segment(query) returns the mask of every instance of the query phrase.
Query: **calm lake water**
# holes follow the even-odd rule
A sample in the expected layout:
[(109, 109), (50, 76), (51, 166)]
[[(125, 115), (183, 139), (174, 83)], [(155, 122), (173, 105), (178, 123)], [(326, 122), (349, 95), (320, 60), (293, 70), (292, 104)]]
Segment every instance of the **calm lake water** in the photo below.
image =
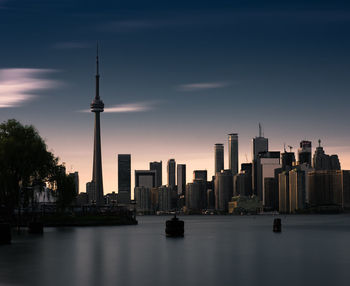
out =
[(46, 228), (43, 236), (23, 234), (14, 236), (12, 245), (0, 246), (0, 285), (121, 285), (125, 286), (130, 285), (247, 285), (350, 285), (350, 215), (325, 215), (311, 216), (281, 216), (283, 229), (281, 234), (272, 232), (273, 216), (185, 216), (185, 237), (180, 239), (166, 238), (164, 234), (165, 221), (169, 217), (138, 217), (139, 226), (56, 228)]

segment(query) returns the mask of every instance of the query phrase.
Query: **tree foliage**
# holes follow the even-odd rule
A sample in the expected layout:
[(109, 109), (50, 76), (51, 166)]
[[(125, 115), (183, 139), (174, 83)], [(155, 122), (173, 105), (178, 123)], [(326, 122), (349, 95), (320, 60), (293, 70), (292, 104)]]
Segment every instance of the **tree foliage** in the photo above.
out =
[(31, 195), (29, 191), (31, 185), (35, 182), (44, 182), (52, 180), (56, 172), (58, 160), (52, 153), (47, 150), (47, 145), (41, 137), (36, 129), (31, 125), (23, 125), (14, 118), (0, 124), (0, 204), (11, 210), (19, 204), (21, 193), (25, 202)]

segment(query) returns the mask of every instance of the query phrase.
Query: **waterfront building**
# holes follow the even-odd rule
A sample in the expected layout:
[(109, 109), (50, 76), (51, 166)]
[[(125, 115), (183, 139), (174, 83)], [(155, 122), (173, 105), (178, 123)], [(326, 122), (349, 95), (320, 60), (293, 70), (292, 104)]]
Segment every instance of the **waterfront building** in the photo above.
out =
[(277, 200), (275, 190), (276, 190), (275, 185), (275, 178), (273, 177), (265, 177), (264, 180), (264, 208), (267, 210), (271, 210), (271, 211), (275, 210), (275, 203)]
[(150, 170), (155, 170), (156, 172), (156, 187), (158, 187), (162, 186), (162, 161), (156, 162), (158, 161), (153, 161), (155, 162), (150, 162)]
[(158, 188), (158, 210), (161, 211), (166, 212), (170, 212), (172, 209), (172, 191), (173, 191), (170, 187), (166, 186), (162, 186)]
[(215, 144), (214, 149), (215, 159), (214, 157), (215, 164), (214, 168), (215, 172), (215, 174), (218, 172), (222, 172), (220, 171), (224, 169), (224, 145), (220, 143), (216, 143), (218, 144)]
[(111, 193), (109, 193), (105, 195), (105, 204), (108, 205), (113, 205), (111, 206), (117, 205), (119, 198), (119, 193), (113, 192)]
[(240, 173), (236, 174), (233, 179), (234, 180), (233, 185), (233, 195), (235, 196), (240, 195), (244, 196), (248, 196), (252, 195), (252, 164), (250, 163), (245, 163), (241, 164), (241, 169)]
[(169, 159), (167, 165), (167, 169), (168, 183), (167, 185), (172, 188), (174, 189), (175, 187), (175, 177), (176, 163), (174, 159)]
[(283, 171), (278, 175), (279, 177), (279, 212), (282, 213), (288, 213), (290, 212), (289, 193), (289, 171)]
[(308, 173), (309, 183), (309, 191), (308, 189), (309, 197), (309, 203), (311, 207), (324, 206), (331, 205), (338, 206), (342, 207), (343, 204), (342, 199), (343, 195), (342, 184), (342, 171), (338, 170), (316, 170)]
[(241, 172), (235, 175), (234, 174), (233, 181), (234, 179), (233, 186), (233, 195), (236, 196), (240, 195), (245, 196), (253, 195), (252, 194), (252, 183), (251, 172), (245, 171), (241, 171)]
[(134, 191), (136, 204), (136, 208), (137, 212), (145, 214), (150, 214), (152, 211), (151, 199), (151, 195), (150, 188), (148, 187), (141, 186), (139, 187), (135, 187)]
[(342, 205), (343, 209), (348, 210), (350, 210), (350, 171), (348, 170), (343, 170), (341, 171), (342, 193)]
[(96, 91), (95, 96), (90, 106), (92, 111), (95, 115), (94, 141), (93, 165), (92, 180), (93, 184), (89, 186), (94, 188), (90, 191), (94, 193), (92, 196), (97, 205), (104, 205), (103, 184), (102, 168), (101, 149), (101, 143), (100, 120), (100, 113), (104, 111), (104, 104), (100, 97), (99, 92), (99, 77), (100, 79), (99, 70), (99, 63), (98, 54), (97, 52), (96, 61)]
[(265, 178), (274, 178), (275, 174), (274, 170), (281, 167), (280, 162), (280, 152), (274, 151), (270, 151), (268, 152), (259, 153), (258, 157), (256, 161), (256, 189), (258, 198), (262, 201), (263, 206), (265, 206), (265, 193), (264, 182)]
[(228, 209), (228, 203), (231, 199), (233, 195), (233, 176), (231, 170), (221, 170), (221, 172), (217, 172), (215, 178), (215, 208), (218, 212), (222, 212), (226, 213)]
[(177, 194), (180, 195), (184, 195), (186, 190), (186, 165), (184, 164), (178, 164), (177, 167)]
[(156, 213), (159, 209), (159, 203), (158, 198), (159, 200), (159, 191), (158, 187), (153, 187), (155, 188), (151, 188), (150, 192), (151, 202), (151, 208), (153, 213)]
[(294, 213), (305, 208), (306, 204), (306, 180), (305, 176), (306, 172), (300, 168), (295, 168), (290, 171), (289, 172), (289, 212)]
[(191, 183), (186, 184), (186, 199), (185, 199), (187, 211), (191, 213), (199, 213), (203, 210), (207, 208), (207, 186), (206, 181), (202, 180), (195, 180)]
[(78, 206), (83, 206), (89, 204), (88, 194), (85, 192), (80, 192), (77, 197), (76, 201)]
[(237, 174), (238, 172), (238, 134), (236, 133), (230, 133), (232, 134), (228, 134), (228, 145), (229, 165), (229, 169), (231, 170), (233, 175)]
[(304, 140), (300, 142), (300, 147), (298, 150), (298, 154), (299, 162), (297, 163), (301, 164), (305, 163), (311, 166), (311, 157), (312, 143), (313, 142)]
[(122, 204), (125, 205), (130, 203), (131, 197), (131, 155), (129, 154), (118, 154), (118, 204)]

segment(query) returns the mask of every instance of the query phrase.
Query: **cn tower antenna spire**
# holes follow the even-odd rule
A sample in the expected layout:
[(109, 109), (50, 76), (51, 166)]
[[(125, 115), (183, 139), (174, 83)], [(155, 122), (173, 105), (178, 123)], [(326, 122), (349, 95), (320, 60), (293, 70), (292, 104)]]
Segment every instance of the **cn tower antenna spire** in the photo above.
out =
[(95, 99), (100, 99), (99, 92), (99, 77), (100, 79), (99, 70), (99, 48), (98, 43), (97, 41), (96, 52), (96, 92)]
[(99, 75), (99, 48), (98, 43), (97, 41), (96, 50), (96, 75)]

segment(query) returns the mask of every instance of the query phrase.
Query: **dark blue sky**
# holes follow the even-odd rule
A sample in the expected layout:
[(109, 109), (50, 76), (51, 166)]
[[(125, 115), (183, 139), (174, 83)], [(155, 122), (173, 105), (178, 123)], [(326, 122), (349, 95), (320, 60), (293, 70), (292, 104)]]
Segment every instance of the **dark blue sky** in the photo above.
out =
[(323, 140), (327, 152), (339, 154), (343, 166), (350, 168), (349, 129), (350, 51), (350, 5), (343, 1), (88, 1), (38, 1), (0, 0), (0, 101), (1, 121), (12, 117), (35, 125), (47, 140), (49, 147), (69, 165), (81, 172), (82, 185), (90, 178), (91, 168), (93, 115), (81, 111), (87, 109), (93, 96), (96, 40), (100, 42), (101, 72), (101, 96), (110, 112), (103, 115), (102, 133), (105, 177), (107, 192), (116, 187), (116, 166), (115, 154), (124, 152), (132, 153), (135, 168), (146, 168), (149, 160), (165, 160), (171, 157), (189, 165), (188, 174), (206, 162), (202, 168), (213, 169), (213, 143), (226, 141), (226, 134), (235, 131), (239, 133), (241, 162), (245, 161), (245, 153), (250, 158), (250, 138), (256, 135), (258, 122), (262, 122), (272, 149), (280, 150), (285, 142), (296, 147), (301, 139)]

